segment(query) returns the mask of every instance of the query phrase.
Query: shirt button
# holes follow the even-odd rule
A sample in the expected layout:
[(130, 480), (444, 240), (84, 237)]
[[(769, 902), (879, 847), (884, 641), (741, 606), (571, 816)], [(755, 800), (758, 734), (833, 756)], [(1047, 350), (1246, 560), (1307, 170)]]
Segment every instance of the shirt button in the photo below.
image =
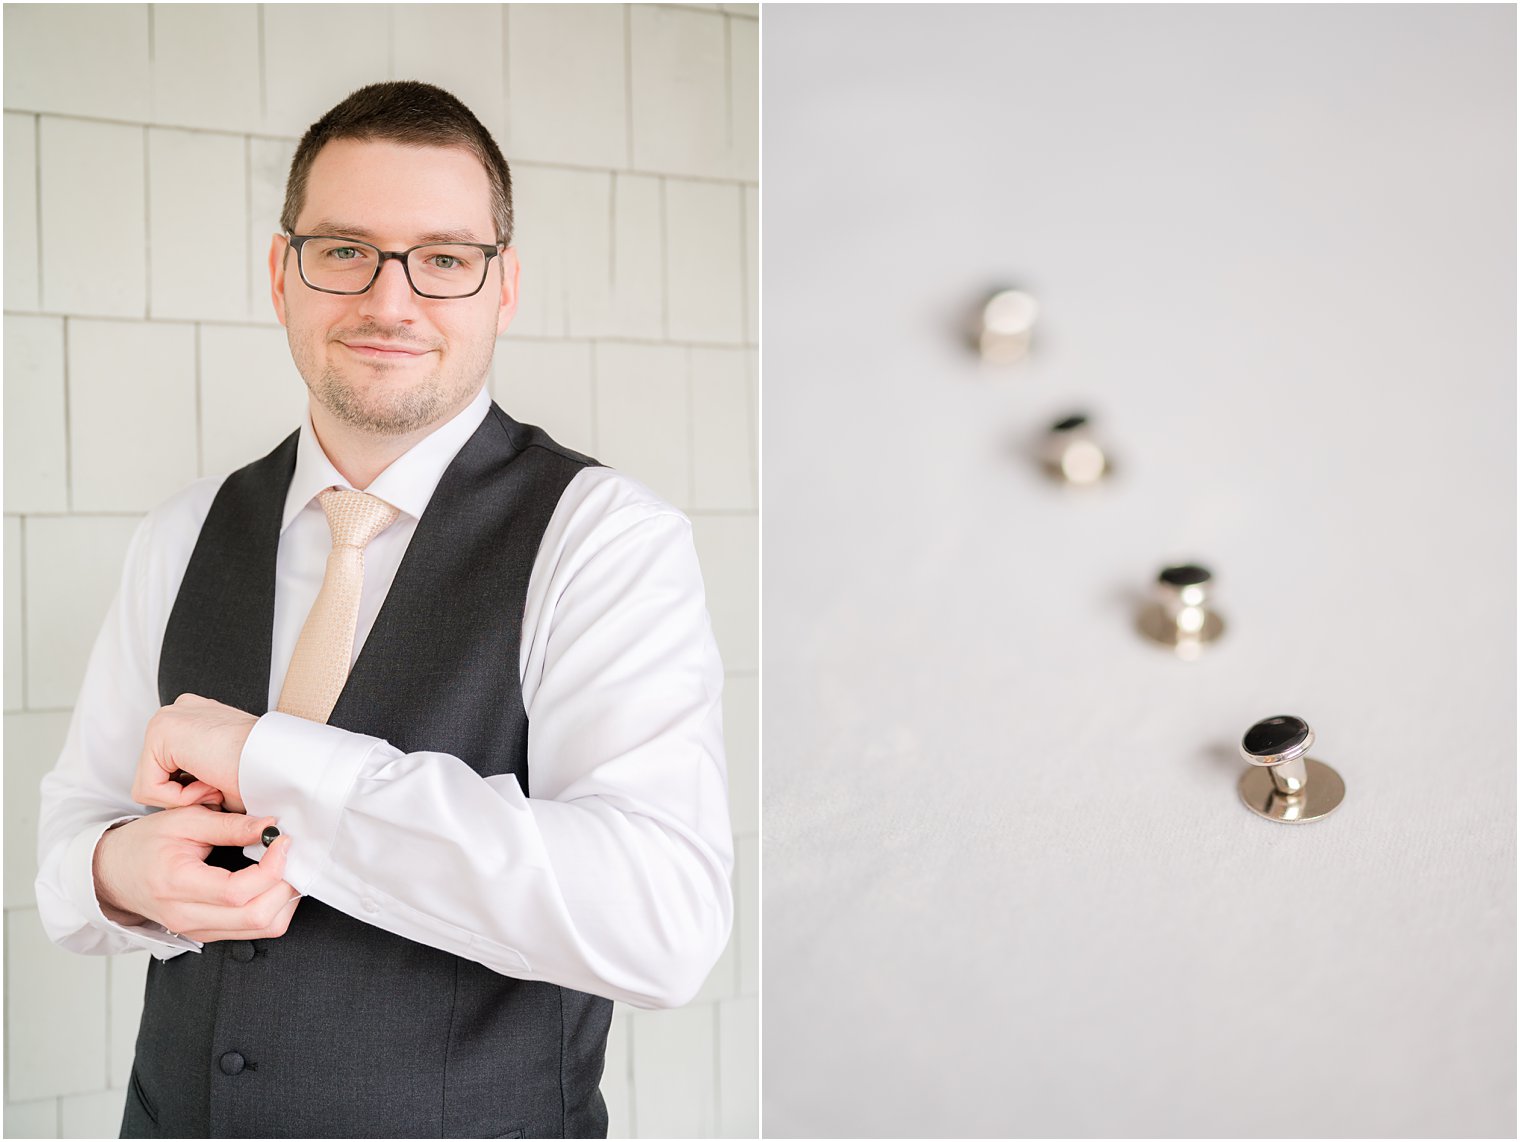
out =
[(374, 899), (366, 897), (361, 899), (360, 904), (361, 909), (367, 913), (376, 913), (380, 910), (378, 905)]
[(237, 1075), (245, 1068), (245, 1058), (238, 1052), (227, 1052), (220, 1057), (219, 1064), (221, 1071), (228, 1075)]
[(243, 963), (250, 962), (255, 956), (255, 948), (251, 942), (237, 941), (230, 945), (229, 954), (237, 961)]

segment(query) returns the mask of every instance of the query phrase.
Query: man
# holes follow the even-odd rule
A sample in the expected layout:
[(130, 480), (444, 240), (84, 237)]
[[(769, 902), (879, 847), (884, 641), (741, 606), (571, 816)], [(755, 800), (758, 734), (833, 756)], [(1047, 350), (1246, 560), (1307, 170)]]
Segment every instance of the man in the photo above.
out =
[(603, 1136), (599, 1085), (612, 1000), (659, 1007), (689, 1000), (723, 948), (731, 923), (731, 853), (719, 709), (721, 678), (687, 520), (644, 488), (505, 416), (484, 391), (495, 339), (512, 320), (518, 289), (508, 168), (490, 135), (461, 103), (440, 89), (409, 81), (362, 88), (313, 125), (298, 147), (270, 260), (273, 303), (310, 394), (308, 422), (267, 457), (225, 478), (201, 481), (147, 516), (129, 550), (121, 589), (92, 655), (63, 755), (43, 786), (37, 889), (42, 920), (53, 940), (80, 953), (152, 952), (122, 1136)]

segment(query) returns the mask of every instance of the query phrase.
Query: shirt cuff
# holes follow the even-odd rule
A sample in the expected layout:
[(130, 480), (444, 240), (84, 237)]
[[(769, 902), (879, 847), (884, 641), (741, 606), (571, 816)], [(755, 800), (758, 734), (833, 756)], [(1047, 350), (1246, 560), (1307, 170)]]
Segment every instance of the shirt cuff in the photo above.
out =
[(159, 959), (167, 959), (186, 951), (200, 951), (203, 945), (199, 942), (170, 932), (161, 925), (147, 919), (142, 925), (128, 927), (113, 921), (104, 914), (96, 894), (94, 876), (94, 853), (105, 832), (115, 825), (139, 819), (139, 815), (126, 815), (85, 828), (67, 846), (63, 859), (62, 870), (65, 893), (71, 905), (93, 925), (117, 934), (146, 949)]
[[(238, 786), (249, 815), (275, 817), (281, 833), (292, 837), (286, 865), (285, 880), (305, 896), (319, 882), (329, 863), (344, 805), (365, 761), (383, 740), (274, 711), (261, 716), (249, 735), (239, 761)], [(267, 850), (260, 842), (243, 848), (249, 859), (259, 860)]]

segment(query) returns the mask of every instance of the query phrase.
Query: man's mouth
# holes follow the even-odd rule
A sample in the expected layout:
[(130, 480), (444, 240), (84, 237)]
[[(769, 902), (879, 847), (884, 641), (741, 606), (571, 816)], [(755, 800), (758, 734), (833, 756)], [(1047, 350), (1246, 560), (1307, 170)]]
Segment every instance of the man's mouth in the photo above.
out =
[(418, 348), (408, 344), (378, 341), (339, 341), (347, 348), (359, 356), (377, 360), (406, 360), (426, 355), (430, 350)]

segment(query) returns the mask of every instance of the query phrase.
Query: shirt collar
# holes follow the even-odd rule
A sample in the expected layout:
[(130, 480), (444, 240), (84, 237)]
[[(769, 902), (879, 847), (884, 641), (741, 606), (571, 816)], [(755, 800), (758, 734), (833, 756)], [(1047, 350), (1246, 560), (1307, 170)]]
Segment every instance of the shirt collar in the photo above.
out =
[[(445, 470), (487, 416), (491, 399), (485, 385), (470, 404), (394, 461), (364, 490), (419, 520)], [(308, 410), (300, 429), (295, 470), (287, 495), (281, 526), (281, 533), (318, 494), (331, 486), (354, 490), (327, 457), (315, 435)]]

